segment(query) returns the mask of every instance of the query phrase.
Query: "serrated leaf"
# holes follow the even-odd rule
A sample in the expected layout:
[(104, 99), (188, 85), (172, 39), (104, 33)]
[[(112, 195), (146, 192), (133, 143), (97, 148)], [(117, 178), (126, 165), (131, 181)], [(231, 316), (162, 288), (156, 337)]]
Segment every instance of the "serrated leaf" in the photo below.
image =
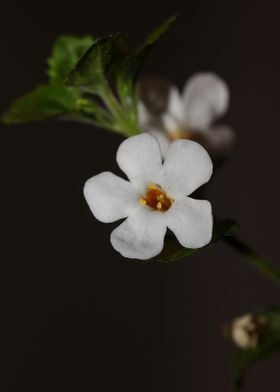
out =
[(178, 260), (182, 258), (190, 256), (208, 247), (219, 240), (224, 236), (229, 236), (233, 230), (239, 226), (235, 221), (228, 219), (222, 219), (224, 220), (215, 221), (213, 231), (212, 239), (210, 243), (205, 247), (197, 249), (190, 249), (182, 247), (178, 242), (174, 236), (167, 237), (165, 241), (164, 249), (160, 255), (156, 256), (153, 260), (161, 262), (173, 262)]
[(21, 123), (41, 120), (60, 115), (73, 111), (76, 108), (77, 100), (79, 96), (78, 92), (74, 89), (66, 86), (58, 85), (44, 85), (38, 87), (31, 92), (24, 95), (15, 101), (1, 119), (6, 123)]
[(280, 309), (274, 309), (260, 312), (258, 313), (265, 317), (267, 321), (267, 325), (261, 333), (259, 339), (259, 343), (257, 347), (253, 349), (241, 350), (243, 349), (238, 349), (235, 356), (234, 377), (235, 385), (237, 389), (241, 389), (243, 385), (244, 377), (247, 371), (253, 364), (257, 362), (268, 358), (274, 354), (275, 352), (280, 351)]
[(67, 84), (73, 86), (87, 88), (89, 88), (92, 93), (97, 93), (107, 85), (106, 75), (116, 57), (119, 58), (122, 47), (122, 40), (121, 36), (118, 32), (117, 34), (108, 36), (108, 37), (98, 39), (87, 51), (81, 58), (74, 69), (69, 74), (67, 80)]
[(47, 59), (48, 67), (49, 65), (47, 72), (51, 83), (64, 83), (66, 79), (68, 74), (76, 65), (78, 61), (93, 44), (95, 40), (92, 36), (88, 35), (83, 37), (69, 36), (65, 35), (58, 38), (53, 47), (51, 56)]

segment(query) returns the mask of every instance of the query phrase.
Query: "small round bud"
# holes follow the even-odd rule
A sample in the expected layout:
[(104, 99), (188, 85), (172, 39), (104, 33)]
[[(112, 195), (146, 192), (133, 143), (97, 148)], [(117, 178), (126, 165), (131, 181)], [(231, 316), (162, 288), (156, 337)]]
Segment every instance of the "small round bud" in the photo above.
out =
[(260, 315), (248, 314), (239, 317), (233, 320), (231, 328), (231, 335), (232, 339), (237, 346), (243, 349), (253, 349), (258, 346), (260, 334), (264, 326), (266, 325), (267, 321), (265, 317)]

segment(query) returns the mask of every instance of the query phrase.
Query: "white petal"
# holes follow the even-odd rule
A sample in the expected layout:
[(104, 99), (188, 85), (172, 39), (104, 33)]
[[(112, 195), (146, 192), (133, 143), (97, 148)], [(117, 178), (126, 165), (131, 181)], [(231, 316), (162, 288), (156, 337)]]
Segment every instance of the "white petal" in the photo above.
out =
[(152, 115), (156, 117), (161, 116), (159, 115), (167, 110), (169, 92), (172, 85), (169, 81), (160, 78), (151, 78), (142, 78), (138, 84), (138, 96), (141, 101), (145, 106), (150, 113)]
[(148, 134), (149, 133), (155, 137), (158, 142), (160, 146), (161, 152), (163, 159), (165, 159), (170, 142), (169, 138), (168, 138), (166, 133), (162, 130), (154, 128), (152, 128), (148, 130)]
[(151, 211), (146, 207), (142, 205), (142, 209), (136, 214), (129, 217), (111, 233), (111, 245), (123, 256), (129, 258), (141, 259), (141, 260), (153, 258), (162, 251), (164, 243), (164, 238), (166, 231), (166, 226), (164, 222), (163, 212)]
[(210, 157), (206, 150), (199, 144), (193, 141), (180, 139), (171, 143), (167, 151), (167, 155), (160, 174), (156, 182), (164, 188), (172, 197), (176, 194), (183, 195), (189, 195), (199, 187), (208, 181), (212, 175), (213, 165)]
[(234, 131), (230, 127), (221, 125), (222, 126), (216, 126), (209, 129), (203, 131), (204, 140), (202, 144), (213, 158), (219, 158), (224, 157), (230, 153), (234, 145), (235, 141), (235, 135)]
[(172, 115), (169, 113), (164, 113), (162, 116), (162, 121), (164, 129), (168, 134), (172, 134), (174, 131), (175, 133), (183, 129), (182, 123), (176, 118)]
[(187, 127), (194, 129), (202, 129), (207, 127), (218, 117), (225, 113), (228, 107), (229, 99), (229, 91), (227, 86), (223, 80), (216, 75), (211, 73), (199, 73), (190, 78), (190, 79), (186, 84), (183, 92), (185, 112), (185, 119)]
[(84, 196), (94, 216), (99, 220), (106, 223), (115, 221), (126, 217), (137, 209), (139, 205), (138, 200), (138, 196), (132, 186), (129, 182), (117, 176), (110, 172), (104, 172), (91, 178), (85, 183), (84, 190)]
[(145, 132), (139, 135), (133, 136), (121, 143), (117, 153), (117, 161), (119, 166), (133, 184), (138, 190), (143, 191), (147, 184), (154, 181), (154, 179), (158, 174), (162, 166), (162, 158), (159, 144), (154, 137)]
[(177, 87), (172, 86), (170, 89), (168, 100), (168, 105), (167, 110), (166, 112), (172, 116), (179, 124), (183, 125), (184, 119), (184, 111), (185, 109), (183, 101), (180, 93)]
[(205, 200), (197, 200), (187, 197), (176, 199), (171, 208), (166, 212), (167, 226), (175, 235), (181, 245), (187, 248), (196, 249), (205, 246), (210, 242), (212, 237), (213, 223), (211, 204)]
[(152, 123), (152, 117), (151, 115), (145, 106), (140, 100), (138, 103), (138, 120), (139, 126), (142, 131), (145, 131), (148, 126)]

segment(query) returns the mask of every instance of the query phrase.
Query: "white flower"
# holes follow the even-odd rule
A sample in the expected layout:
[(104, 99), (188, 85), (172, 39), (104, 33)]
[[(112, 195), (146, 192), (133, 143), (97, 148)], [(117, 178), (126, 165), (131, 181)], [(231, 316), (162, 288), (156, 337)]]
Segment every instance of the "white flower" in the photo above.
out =
[(184, 140), (178, 140), (170, 145), (163, 164), (159, 145), (155, 138), (146, 133), (144, 133), (127, 139), (121, 143), (117, 153), (117, 163), (130, 181), (126, 181), (110, 172), (104, 172), (93, 177), (86, 182), (83, 193), (94, 216), (99, 220), (106, 223), (128, 218), (111, 233), (111, 245), (126, 258), (146, 259), (151, 258), (162, 252), (165, 234), (168, 228), (173, 232), (182, 246), (189, 248), (199, 248), (205, 246), (211, 240), (213, 223), (211, 205), (207, 200), (196, 200), (186, 196), (190, 195), (200, 186), (208, 181), (212, 174), (212, 162), (206, 150), (196, 142)]
[(226, 112), (229, 102), (229, 91), (225, 82), (216, 75), (211, 73), (198, 73), (191, 77), (185, 85), (181, 95), (179, 91), (176, 87), (158, 79), (144, 81), (139, 84), (140, 103), (139, 104), (139, 125), (142, 131), (147, 131), (154, 135), (160, 143), (163, 155), (165, 156), (170, 141), (175, 139), (182, 138), (191, 139), (197, 141), (204, 146), (213, 158), (220, 158), (228, 154), (233, 145), (234, 139), (234, 132), (227, 126), (220, 126), (212, 125), (215, 120)]
[(231, 331), (232, 338), (237, 346), (243, 349), (252, 349), (257, 347), (259, 340), (259, 336), (261, 331), (267, 322), (266, 318), (263, 316), (256, 316), (252, 314), (246, 314), (233, 320)]

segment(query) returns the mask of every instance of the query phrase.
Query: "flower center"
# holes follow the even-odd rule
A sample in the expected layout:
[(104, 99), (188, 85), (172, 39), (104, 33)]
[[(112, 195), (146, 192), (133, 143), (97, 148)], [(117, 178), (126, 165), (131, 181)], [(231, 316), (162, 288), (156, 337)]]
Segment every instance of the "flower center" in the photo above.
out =
[(147, 189), (145, 196), (140, 198), (139, 200), (139, 204), (147, 206), (152, 209), (158, 211), (164, 212), (168, 210), (171, 206), (173, 202), (173, 199), (168, 196), (165, 192), (159, 185), (155, 184), (150, 184)]
[(163, 125), (165, 129), (170, 140), (171, 141), (173, 141), (179, 139), (192, 139), (193, 135), (193, 134), (192, 130), (187, 127), (178, 117), (172, 114), (168, 113), (163, 115), (162, 120)]
[(178, 130), (175, 130), (168, 132), (168, 136), (171, 141), (173, 141), (179, 139), (192, 139), (193, 137), (193, 132), (187, 129), (186, 130), (180, 129), (176, 129)]

